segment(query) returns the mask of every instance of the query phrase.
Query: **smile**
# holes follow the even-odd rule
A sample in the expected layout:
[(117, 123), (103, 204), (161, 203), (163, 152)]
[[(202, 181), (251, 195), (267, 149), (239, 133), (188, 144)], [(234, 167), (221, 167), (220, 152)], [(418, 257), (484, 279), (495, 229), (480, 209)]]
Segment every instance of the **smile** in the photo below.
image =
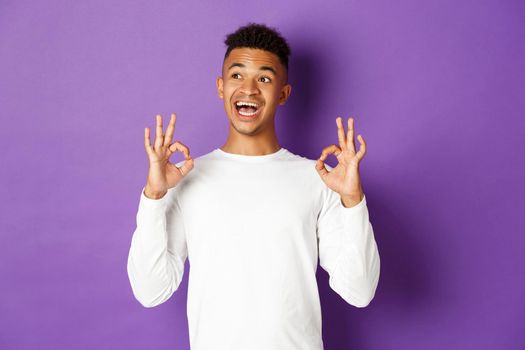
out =
[(258, 114), (261, 108), (259, 103), (248, 101), (238, 101), (236, 102), (235, 103), (235, 107), (237, 111), (238, 115), (245, 117), (253, 117)]

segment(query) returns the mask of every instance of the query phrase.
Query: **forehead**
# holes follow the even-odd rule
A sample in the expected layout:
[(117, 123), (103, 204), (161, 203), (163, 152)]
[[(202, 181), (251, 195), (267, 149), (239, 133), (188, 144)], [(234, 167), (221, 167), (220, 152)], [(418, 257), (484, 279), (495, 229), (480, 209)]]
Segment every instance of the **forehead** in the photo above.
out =
[(226, 60), (224, 62), (223, 69), (228, 69), (232, 63), (241, 63), (245, 65), (248, 69), (251, 68), (257, 69), (261, 66), (271, 66), (276, 70), (278, 74), (282, 74), (284, 69), (281, 64), (277, 55), (271, 52), (259, 49), (251, 48), (234, 48), (230, 53)]

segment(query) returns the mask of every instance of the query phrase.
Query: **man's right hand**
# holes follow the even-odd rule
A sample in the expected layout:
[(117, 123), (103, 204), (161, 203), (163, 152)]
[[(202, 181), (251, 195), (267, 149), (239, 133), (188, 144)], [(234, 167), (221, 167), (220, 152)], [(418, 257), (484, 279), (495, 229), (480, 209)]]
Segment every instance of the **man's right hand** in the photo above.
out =
[[(168, 189), (177, 185), (177, 183), (193, 169), (193, 159), (191, 158), (189, 148), (178, 141), (171, 143), (174, 131), (176, 118), (176, 114), (172, 113), (170, 121), (165, 134), (163, 136), (162, 117), (159, 115), (156, 116), (156, 133), (153, 147), (150, 142), (150, 130), (146, 126), (144, 137), (144, 144), (149, 161), (149, 166), (147, 182), (144, 192), (145, 196), (154, 199), (160, 199), (166, 194)], [(186, 160), (180, 168), (170, 162), (169, 158), (176, 150), (181, 151), (184, 155)]]

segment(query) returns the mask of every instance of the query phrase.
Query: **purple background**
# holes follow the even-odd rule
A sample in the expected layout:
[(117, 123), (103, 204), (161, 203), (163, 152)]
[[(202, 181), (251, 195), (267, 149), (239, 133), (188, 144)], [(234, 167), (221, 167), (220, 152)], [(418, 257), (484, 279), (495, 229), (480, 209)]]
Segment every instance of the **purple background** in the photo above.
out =
[[(364, 310), (348, 305), (328, 287), (327, 273), (319, 267), (325, 349), (524, 349), (525, 296), (524, 231), (524, 159), (525, 7), (523, 1), (349, 1), (309, 2), (296, 0), (284, 4), (280, 1), (249, 2), (97, 1), (0, 1), (0, 106), (1, 124), (0, 349), (188, 349), (186, 306), (188, 261), (182, 286), (164, 305), (146, 310), (133, 297), (125, 268), (140, 192), (147, 176), (147, 159), (143, 146), (143, 127), (154, 127), (155, 114), (178, 113), (175, 137), (188, 145), (194, 158), (225, 144), (228, 121), (215, 87), (225, 49), (223, 36), (251, 20), (277, 27), (291, 44), (290, 78), (293, 88), (289, 102), (276, 113), (279, 142), (293, 152), (316, 160), (324, 146), (337, 142), (335, 116), (355, 116), (357, 133), (362, 133), (369, 147), (360, 171), (381, 256), (381, 276), (374, 301)], [(173, 162), (182, 160), (182, 154), (175, 154)], [(333, 155), (327, 163), (336, 165)]]

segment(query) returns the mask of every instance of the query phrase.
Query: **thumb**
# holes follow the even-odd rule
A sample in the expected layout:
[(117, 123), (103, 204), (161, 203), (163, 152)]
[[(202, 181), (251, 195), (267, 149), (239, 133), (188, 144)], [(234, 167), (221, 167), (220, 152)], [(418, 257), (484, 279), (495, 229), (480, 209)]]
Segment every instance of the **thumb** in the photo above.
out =
[(318, 173), (323, 180), (324, 180), (324, 177), (330, 172), (326, 169), (324, 161), (320, 159), (318, 159), (315, 165), (315, 167)]
[(194, 161), (191, 157), (190, 159), (186, 159), (179, 169), (183, 176), (184, 176), (188, 173), (193, 169), (193, 164)]

